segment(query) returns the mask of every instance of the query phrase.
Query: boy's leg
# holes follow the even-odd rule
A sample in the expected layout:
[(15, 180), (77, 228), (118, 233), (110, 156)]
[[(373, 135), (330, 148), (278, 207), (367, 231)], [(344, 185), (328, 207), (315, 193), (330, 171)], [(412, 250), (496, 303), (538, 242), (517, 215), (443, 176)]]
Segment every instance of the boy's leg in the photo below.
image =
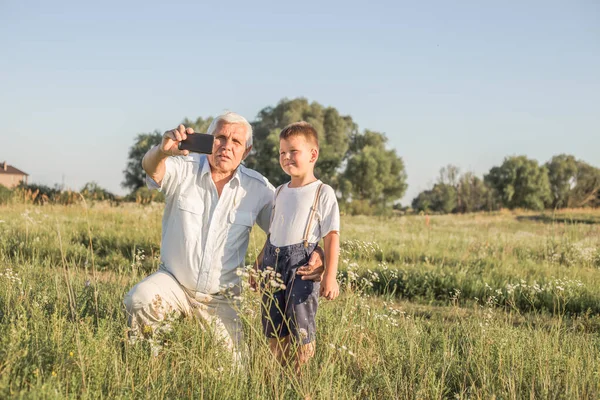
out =
[(281, 290), (274, 292), (265, 292), (262, 297), (261, 308), (263, 332), (267, 338), (270, 350), (279, 362), (283, 362), (286, 349), (284, 338), (289, 337), (289, 323), (285, 317), (285, 292)]
[(291, 324), (291, 334), (288, 359), (293, 358), (296, 371), (299, 372), (301, 366), (304, 365), (314, 356), (316, 347), (316, 314), (318, 306), (318, 296), (320, 284), (312, 281), (304, 281), (299, 279), (295, 279), (290, 288), (288, 295), (288, 301), (286, 315)]
[(294, 336), (289, 335), (278, 342), (278, 352), (283, 350), (283, 354), (279, 354), (282, 359), (282, 365), (293, 363), (295, 372), (300, 374), (302, 365), (306, 365), (315, 354), (316, 346), (316, 340), (307, 344), (299, 344)]
[(313, 341), (307, 344), (301, 344), (298, 348), (296, 360), (297, 360), (297, 368), (307, 363), (315, 355), (316, 345), (316, 341)]
[(285, 365), (289, 355), (290, 341), (290, 335), (282, 338), (269, 338), (268, 340), (269, 348), (271, 352), (279, 363)]

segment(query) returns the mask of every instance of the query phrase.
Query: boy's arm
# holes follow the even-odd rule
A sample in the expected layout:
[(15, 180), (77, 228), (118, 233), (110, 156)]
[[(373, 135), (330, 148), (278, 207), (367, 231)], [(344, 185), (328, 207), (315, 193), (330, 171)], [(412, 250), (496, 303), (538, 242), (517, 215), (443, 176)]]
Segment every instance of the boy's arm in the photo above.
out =
[(335, 231), (331, 231), (324, 237), (325, 263), (325, 270), (321, 287), (321, 296), (325, 297), (330, 300), (335, 299), (339, 294), (339, 287), (337, 281), (337, 273), (339, 254), (340, 243), (339, 232)]

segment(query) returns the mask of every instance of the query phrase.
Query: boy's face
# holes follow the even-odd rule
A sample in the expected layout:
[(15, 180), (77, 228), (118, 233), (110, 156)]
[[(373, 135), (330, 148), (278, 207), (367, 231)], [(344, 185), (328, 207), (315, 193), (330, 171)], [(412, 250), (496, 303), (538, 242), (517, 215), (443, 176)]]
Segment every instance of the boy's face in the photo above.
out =
[(280, 165), (285, 172), (292, 177), (296, 177), (303, 176), (310, 172), (311, 174), (318, 156), (318, 150), (316, 145), (306, 140), (304, 136), (297, 135), (299, 136), (293, 136), (280, 140)]

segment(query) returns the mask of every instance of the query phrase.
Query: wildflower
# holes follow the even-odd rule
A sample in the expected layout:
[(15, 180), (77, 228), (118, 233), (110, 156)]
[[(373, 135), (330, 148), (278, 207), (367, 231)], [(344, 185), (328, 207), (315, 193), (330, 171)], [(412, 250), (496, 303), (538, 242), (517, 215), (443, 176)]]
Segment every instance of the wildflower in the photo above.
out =
[(142, 329), (142, 333), (146, 336), (152, 334), (152, 327), (149, 325), (144, 325)]

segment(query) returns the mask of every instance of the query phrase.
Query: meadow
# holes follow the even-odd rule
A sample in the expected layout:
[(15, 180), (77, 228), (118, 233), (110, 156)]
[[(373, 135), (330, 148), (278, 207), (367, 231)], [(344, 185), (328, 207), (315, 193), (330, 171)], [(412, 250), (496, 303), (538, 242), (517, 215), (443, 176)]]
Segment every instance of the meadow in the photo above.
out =
[[(232, 363), (227, 353), (197, 321), (189, 319), (169, 320), (155, 336), (135, 342), (129, 341), (122, 299), (127, 291), (143, 277), (157, 269), (159, 262), (162, 204), (110, 206), (101, 202), (66, 206), (15, 204), (0, 206), (0, 398), (71, 398), (344, 399), (514, 399), (527, 398), (564, 399), (600, 397), (600, 211), (567, 210), (559, 213), (501, 212), (441, 216), (343, 217), (340, 265), (341, 297), (331, 302), (321, 300), (318, 318), (317, 354), (299, 378), (274, 362), (260, 333), (259, 296), (245, 289), (241, 309), (247, 346), (241, 368)], [(265, 236), (256, 226), (252, 233), (246, 264), (251, 263)]]

